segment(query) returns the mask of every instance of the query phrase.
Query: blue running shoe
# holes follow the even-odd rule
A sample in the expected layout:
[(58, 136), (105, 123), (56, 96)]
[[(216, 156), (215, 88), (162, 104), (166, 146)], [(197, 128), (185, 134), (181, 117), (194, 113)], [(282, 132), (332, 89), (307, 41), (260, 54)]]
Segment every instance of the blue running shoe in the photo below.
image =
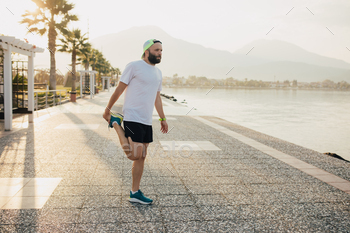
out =
[(118, 113), (116, 114), (111, 113), (111, 115), (109, 127), (112, 128), (113, 128), (113, 124), (116, 122), (118, 125), (122, 125), (121, 124), (123, 120), (123, 115)]
[(130, 195), (129, 202), (134, 202), (144, 204), (150, 204), (154, 201), (152, 199), (145, 197), (143, 193), (142, 194), (141, 190), (139, 190), (134, 194), (133, 195), (131, 191), (130, 190)]

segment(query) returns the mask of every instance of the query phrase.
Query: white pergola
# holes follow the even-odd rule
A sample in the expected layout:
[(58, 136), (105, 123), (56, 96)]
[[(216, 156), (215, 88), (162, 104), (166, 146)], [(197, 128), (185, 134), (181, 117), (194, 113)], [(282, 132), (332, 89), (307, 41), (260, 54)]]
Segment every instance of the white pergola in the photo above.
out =
[(88, 73), (90, 74), (90, 99), (92, 99), (94, 94), (95, 94), (95, 74), (99, 72), (95, 71), (85, 70), (78, 70), (79, 73), (80, 71), (80, 96), (82, 99), (82, 95), (83, 79), (83, 74)]
[(44, 52), (43, 48), (36, 47), (33, 45), (21, 40), (11, 36), (0, 36), (0, 46), (4, 51), (4, 100), (4, 107), (5, 129), (7, 131), (12, 130), (12, 119), (13, 115), (12, 104), (12, 63), (11, 56), (12, 52), (18, 53), (23, 55), (28, 56), (28, 112), (30, 112), (28, 119), (31, 124), (34, 119), (34, 61), (35, 53), (39, 52), (40, 53)]
[(102, 76), (102, 91), (106, 90), (105, 89), (105, 82), (107, 79), (107, 87), (109, 93), (110, 90), (110, 81), (111, 77), (107, 76)]

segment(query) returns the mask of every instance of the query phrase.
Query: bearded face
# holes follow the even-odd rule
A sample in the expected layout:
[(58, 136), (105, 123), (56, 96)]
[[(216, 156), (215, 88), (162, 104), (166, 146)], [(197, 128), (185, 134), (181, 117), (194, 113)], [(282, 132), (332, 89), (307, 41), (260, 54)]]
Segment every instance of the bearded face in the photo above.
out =
[(157, 56), (156, 55), (151, 53), (151, 51), (149, 51), (148, 61), (152, 64), (157, 64), (161, 62), (161, 55)]

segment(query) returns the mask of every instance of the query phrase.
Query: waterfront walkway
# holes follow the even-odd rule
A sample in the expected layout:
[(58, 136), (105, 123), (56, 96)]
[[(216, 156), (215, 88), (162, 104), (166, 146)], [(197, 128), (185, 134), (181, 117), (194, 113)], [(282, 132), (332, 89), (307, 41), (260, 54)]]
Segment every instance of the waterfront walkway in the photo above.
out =
[[(141, 188), (146, 195), (154, 199), (154, 204), (147, 206), (128, 203), (128, 196), (131, 185), (131, 162), (122, 153), (116, 133), (108, 128), (102, 114), (112, 92), (102, 92), (93, 99), (84, 99), (36, 112), (35, 123), (28, 125), (26, 115), (14, 119), (14, 130), (10, 132), (0, 131), (0, 232), (180, 232), (350, 232), (350, 163), (257, 132), (212, 116), (206, 116), (195, 109), (164, 99), (164, 110), (167, 115), (170, 133), (161, 134), (158, 117), (154, 115), (154, 141), (149, 148)], [(114, 105), (113, 112), (121, 111), (122, 98)]]

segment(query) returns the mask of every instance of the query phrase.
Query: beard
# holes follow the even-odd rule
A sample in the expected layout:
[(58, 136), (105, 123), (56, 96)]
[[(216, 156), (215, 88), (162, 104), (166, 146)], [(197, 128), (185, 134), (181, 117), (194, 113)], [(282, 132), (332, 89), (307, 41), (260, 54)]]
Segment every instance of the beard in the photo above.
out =
[(151, 64), (157, 64), (161, 62), (161, 56), (158, 56), (158, 57), (153, 54), (150, 52), (149, 53), (148, 59)]

